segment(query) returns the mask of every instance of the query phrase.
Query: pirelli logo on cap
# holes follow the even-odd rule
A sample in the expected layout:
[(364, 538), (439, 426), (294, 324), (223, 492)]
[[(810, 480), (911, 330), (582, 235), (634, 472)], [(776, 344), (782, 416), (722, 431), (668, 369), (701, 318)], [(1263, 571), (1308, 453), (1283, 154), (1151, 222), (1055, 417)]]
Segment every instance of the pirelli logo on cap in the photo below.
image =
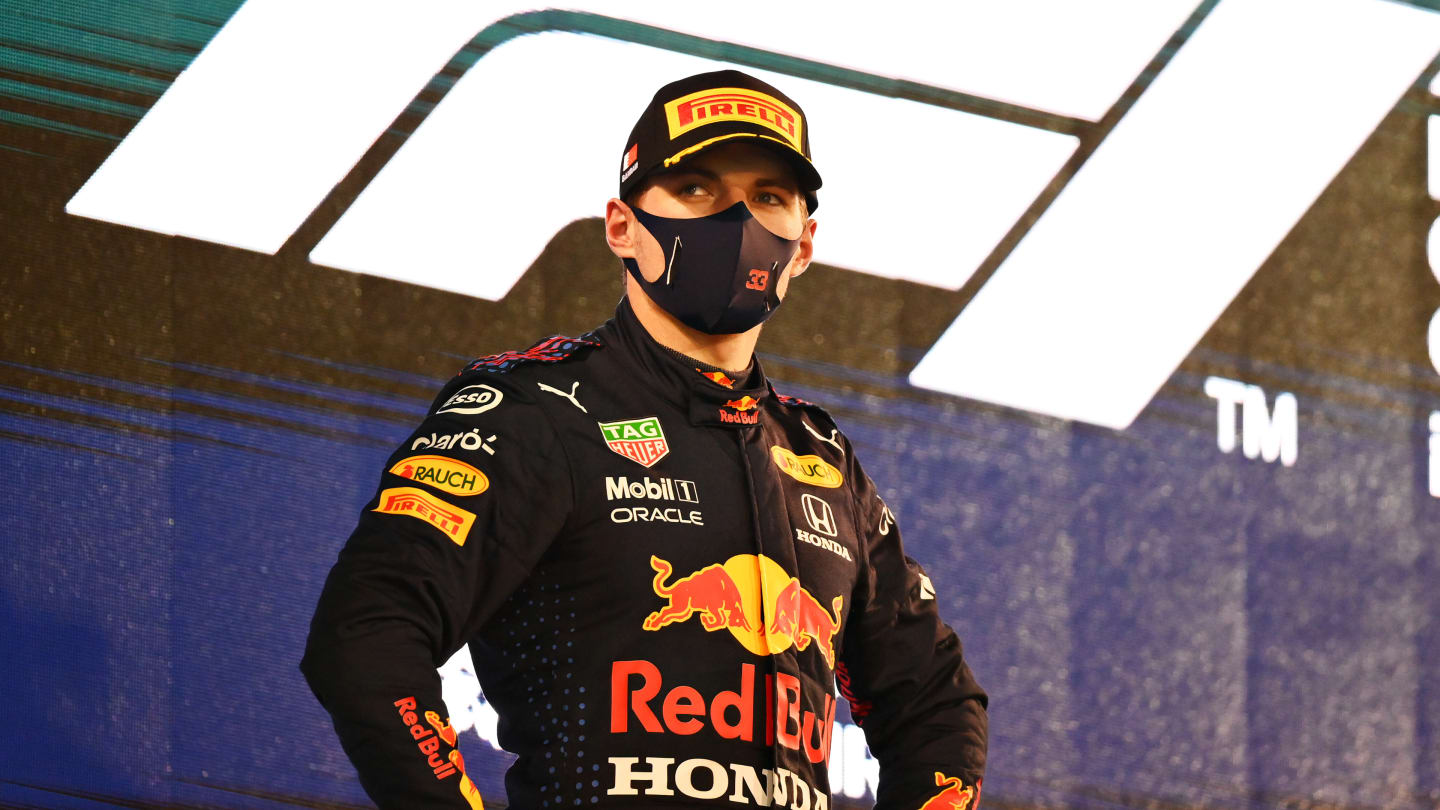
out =
[(712, 88), (683, 96), (664, 104), (670, 139), (674, 140), (693, 129), (708, 124), (729, 121), (754, 122), (770, 129), (779, 135), (797, 151), (802, 151), (803, 122), (798, 112), (790, 106), (767, 94), (743, 88)]

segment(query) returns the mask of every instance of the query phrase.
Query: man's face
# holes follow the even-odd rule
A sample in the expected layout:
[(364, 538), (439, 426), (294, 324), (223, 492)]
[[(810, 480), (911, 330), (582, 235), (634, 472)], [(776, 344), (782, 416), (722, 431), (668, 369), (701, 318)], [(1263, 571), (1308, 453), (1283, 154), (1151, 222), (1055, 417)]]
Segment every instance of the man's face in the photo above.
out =
[[(803, 195), (790, 165), (765, 147), (741, 141), (720, 144), (688, 159), (673, 169), (651, 175), (632, 203), (652, 215), (673, 218), (697, 218), (717, 213), (743, 201), (756, 219), (771, 232), (786, 239), (800, 238), (801, 244), (777, 282), (777, 294), (783, 299), (790, 279), (807, 268), (813, 251), (814, 221), (808, 218)], [(648, 281), (658, 279), (665, 269), (665, 258), (659, 243), (614, 200), (607, 209), (607, 231), (618, 237), (622, 229), (631, 235), (623, 249), (611, 238), (611, 247), (619, 256), (636, 258), (641, 273)]]

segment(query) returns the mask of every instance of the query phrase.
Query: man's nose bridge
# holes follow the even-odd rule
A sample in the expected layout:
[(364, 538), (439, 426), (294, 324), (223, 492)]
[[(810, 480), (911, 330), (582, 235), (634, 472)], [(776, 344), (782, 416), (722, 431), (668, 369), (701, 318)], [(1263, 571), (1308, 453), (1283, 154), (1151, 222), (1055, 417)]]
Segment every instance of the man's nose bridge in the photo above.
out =
[(745, 188), (735, 182), (722, 182), (717, 208), (717, 211), (727, 210), (738, 202), (744, 202), (747, 208), (753, 216), (756, 212), (749, 207), (749, 196)]
[(762, 208), (758, 209), (752, 206), (748, 189), (740, 183), (726, 183), (722, 181), (720, 192), (717, 196), (715, 211), (726, 211), (738, 203), (743, 203), (750, 216), (756, 220), (766, 231), (782, 239), (792, 239), (798, 237), (790, 237), (778, 232), (777, 227), (787, 224), (776, 219), (776, 212)]

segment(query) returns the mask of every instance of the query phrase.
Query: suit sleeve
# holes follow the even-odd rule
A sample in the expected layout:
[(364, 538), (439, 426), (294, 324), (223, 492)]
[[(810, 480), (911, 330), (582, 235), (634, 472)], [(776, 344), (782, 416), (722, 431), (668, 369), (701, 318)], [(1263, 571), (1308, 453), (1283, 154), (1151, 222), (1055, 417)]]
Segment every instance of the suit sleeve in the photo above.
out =
[(976, 808), (985, 765), (987, 742), (987, 698), (964, 660), (960, 638), (938, 615), (934, 585), (919, 564), (905, 554), (898, 525), (871, 481), (849, 453), (866, 560), (852, 607), (852, 616), (836, 676), (842, 693), (850, 702), (854, 719), (861, 726), (880, 768), (876, 810), (915, 810), (943, 793), (942, 806)]
[(331, 715), (335, 730), (366, 791), (380, 808), (479, 808), (479, 794), (465, 774), (436, 669), (475, 634), (527, 577), (562, 526), (574, 503), (570, 467), (553, 429), (541, 407), (498, 374), (479, 379), (468, 375), (447, 385), (421, 425), (387, 461), (378, 486), (328, 576), (312, 620), (301, 669), (318, 700)]

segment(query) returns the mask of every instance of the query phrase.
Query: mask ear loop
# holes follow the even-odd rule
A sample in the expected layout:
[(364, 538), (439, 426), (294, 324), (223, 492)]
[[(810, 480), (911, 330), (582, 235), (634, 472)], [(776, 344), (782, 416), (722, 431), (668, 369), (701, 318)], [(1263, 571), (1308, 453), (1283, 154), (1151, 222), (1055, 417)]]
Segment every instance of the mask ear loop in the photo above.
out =
[(667, 265), (665, 281), (667, 286), (671, 286), (672, 272), (673, 264), (683, 245), (679, 236), (677, 235), (672, 246), (671, 256)]

